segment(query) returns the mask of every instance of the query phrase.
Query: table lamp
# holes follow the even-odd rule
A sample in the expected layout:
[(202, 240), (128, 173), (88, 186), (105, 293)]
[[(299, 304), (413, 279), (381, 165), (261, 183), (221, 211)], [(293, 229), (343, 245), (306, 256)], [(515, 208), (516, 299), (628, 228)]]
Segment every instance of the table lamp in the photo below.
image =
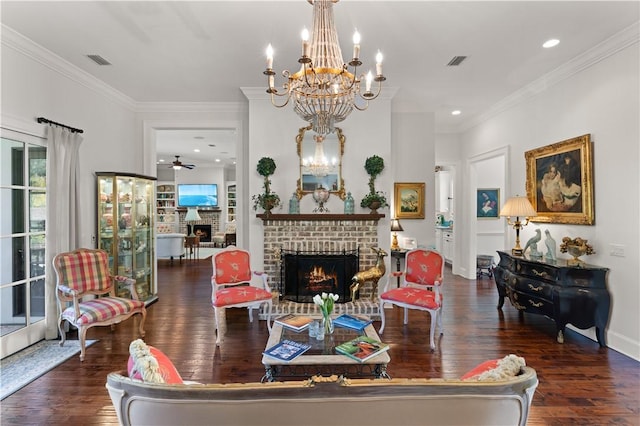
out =
[(397, 218), (391, 220), (391, 231), (393, 231), (394, 232), (393, 237), (391, 248), (391, 250), (399, 250), (400, 248), (398, 244), (397, 233), (403, 231), (403, 229)]
[[(537, 214), (534, 208), (527, 198), (525, 197), (516, 196), (509, 199), (502, 208), (500, 212), (500, 217), (507, 217), (507, 222), (509, 226), (513, 226), (516, 231), (516, 235), (515, 246), (512, 250), (512, 254), (518, 256), (522, 256), (523, 251), (520, 245), (519, 235), (520, 229), (528, 224), (531, 217), (535, 217)], [(521, 216), (525, 218), (525, 222), (523, 224), (520, 220)], [(511, 216), (516, 218), (515, 222), (511, 222)]]
[(186, 214), (185, 218), (185, 222), (187, 222), (187, 224), (192, 224), (190, 225), (191, 231), (188, 237), (195, 237), (193, 222), (202, 220), (198, 213), (197, 209), (192, 207), (189, 207)]

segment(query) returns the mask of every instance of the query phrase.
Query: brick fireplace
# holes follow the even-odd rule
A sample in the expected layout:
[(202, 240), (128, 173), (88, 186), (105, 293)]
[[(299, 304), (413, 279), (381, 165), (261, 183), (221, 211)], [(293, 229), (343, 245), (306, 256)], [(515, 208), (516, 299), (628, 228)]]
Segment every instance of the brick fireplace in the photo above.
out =
[(188, 224), (185, 222), (186, 210), (182, 211), (178, 211), (179, 217), (179, 232), (184, 234), (189, 235), (191, 230), (189, 226), (193, 224), (196, 230), (200, 229), (200, 231), (208, 234), (206, 237), (201, 239), (201, 243), (207, 244), (211, 244), (211, 236), (220, 230), (220, 224), (221, 210), (200, 210), (199, 208), (198, 213), (201, 218), (201, 221), (193, 221)]
[[(263, 220), (264, 246), (264, 268), (270, 279), (270, 287), (283, 296), (285, 282), (282, 266), (282, 252), (312, 252), (327, 253), (359, 251), (359, 270), (365, 270), (376, 264), (376, 255), (370, 248), (378, 246), (378, 223), (384, 214), (356, 214), (352, 215), (334, 214), (300, 214), (294, 215), (282, 214), (256, 215)], [(365, 314), (377, 319), (379, 315), (377, 298), (371, 298), (371, 286), (368, 282), (364, 289), (360, 289), (360, 298), (355, 302), (339, 303), (334, 307), (337, 314), (345, 312)], [(280, 296), (273, 306), (273, 315), (288, 313), (319, 313), (314, 305), (306, 303), (298, 303), (284, 300)]]

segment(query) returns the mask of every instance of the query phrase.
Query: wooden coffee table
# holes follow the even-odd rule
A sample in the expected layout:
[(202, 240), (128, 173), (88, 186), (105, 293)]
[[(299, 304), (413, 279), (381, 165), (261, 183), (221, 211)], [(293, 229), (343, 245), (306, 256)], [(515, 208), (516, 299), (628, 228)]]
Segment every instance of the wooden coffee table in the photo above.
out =
[(308, 344), (312, 346), (308, 351), (291, 361), (283, 361), (263, 355), (262, 363), (265, 367), (265, 374), (260, 381), (275, 381), (276, 377), (302, 377), (307, 378), (317, 374), (325, 376), (334, 375), (340, 375), (348, 377), (371, 376), (377, 378), (390, 378), (386, 370), (390, 358), (388, 350), (363, 362), (356, 361), (344, 355), (336, 353), (334, 347), (363, 334), (373, 339), (381, 340), (371, 323), (361, 332), (336, 326), (333, 335), (325, 335), (324, 340), (318, 340), (314, 337), (310, 337), (307, 329), (300, 332), (296, 332), (274, 322), (266, 347), (269, 348), (285, 339)]

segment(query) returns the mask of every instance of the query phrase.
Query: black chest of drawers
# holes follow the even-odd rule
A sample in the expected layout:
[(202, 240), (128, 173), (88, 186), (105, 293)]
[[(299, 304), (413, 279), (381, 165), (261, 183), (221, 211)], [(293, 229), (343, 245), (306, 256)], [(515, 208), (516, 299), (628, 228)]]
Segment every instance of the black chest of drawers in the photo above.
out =
[(606, 346), (605, 333), (610, 311), (610, 295), (607, 289), (607, 277), (608, 269), (589, 265), (579, 266), (568, 266), (564, 260), (559, 260), (554, 263), (514, 256), (506, 252), (498, 251), (500, 261), (495, 270), (495, 280), (499, 296), (498, 309), (502, 308), (506, 296), (518, 311), (544, 315), (554, 320), (556, 324), (558, 342), (562, 344), (565, 325), (570, 324), (582, 330), (595, 326), (596, 336), (600, 346)]

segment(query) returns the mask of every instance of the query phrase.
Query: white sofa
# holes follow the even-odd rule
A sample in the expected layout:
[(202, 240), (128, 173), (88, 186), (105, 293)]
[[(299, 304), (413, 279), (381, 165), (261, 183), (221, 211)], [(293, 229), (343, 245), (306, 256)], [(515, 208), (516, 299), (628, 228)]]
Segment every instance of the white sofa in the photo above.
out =
[(184, 242), (185, 234), (177, 233), (159, 233), (155, 235), (157, 240), (156, 255), (157, 259), (170, 258), (173, 263), (173, 257), (178, 257), (181, 261), (183, 256), (185, 256), (185, 247)]
[(297, 425), (368, 425), (525, 425), (534, 392), (538, 384), (535, 369), (524, 367), (521, 374), (506, 380), (492, 381), (472, 381), (433, 379), (360, 379), (325, 382), (316, 377), (306, 381), (233, 384), (151, 384), (125, 377), (126, 372), (108, 374), (106, 385), (121, 425), (257, 425), (276, 424), (280, 426)]

